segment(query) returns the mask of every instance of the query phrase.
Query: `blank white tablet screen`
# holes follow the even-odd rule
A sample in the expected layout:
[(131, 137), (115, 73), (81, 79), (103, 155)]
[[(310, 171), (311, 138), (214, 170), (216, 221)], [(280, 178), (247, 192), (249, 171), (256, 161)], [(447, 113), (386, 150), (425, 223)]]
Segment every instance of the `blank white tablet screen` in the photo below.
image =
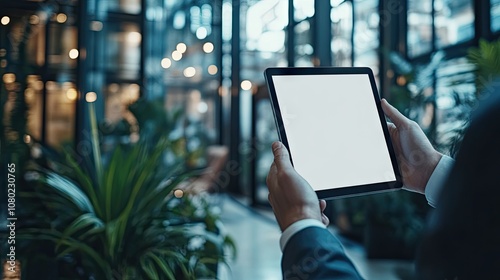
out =
[(278, 75), (272, 76), (290, 150), (295, 169), (308, 181), (315, 190), (320, 190), (393, 181), (396, 179), (375, 102), (368, 74), (353, 74), (337, 75)]

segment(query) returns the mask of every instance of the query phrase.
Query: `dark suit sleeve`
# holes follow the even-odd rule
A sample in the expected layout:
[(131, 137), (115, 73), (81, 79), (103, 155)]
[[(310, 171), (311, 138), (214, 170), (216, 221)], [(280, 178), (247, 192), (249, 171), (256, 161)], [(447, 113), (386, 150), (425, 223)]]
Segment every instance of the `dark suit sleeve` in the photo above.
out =
[(491, 97), (483, 101), (475, 113), (463, 141), (454, 166), (440, 194), (437, 206), (427, 223), (425, 234), (418, 253), (416, 263), (417, 279), (500, 279), (500, 87), (497, 87)]
[(346, 256), (343, 248), (339, 240), (332, 235), (327, 229), (316, 227), (310, 227), (302, 230), (291, 237), (284, 249), (282, 263), (283, 278), (288, 280), (309, 279), (362, 279), (350, 259)]

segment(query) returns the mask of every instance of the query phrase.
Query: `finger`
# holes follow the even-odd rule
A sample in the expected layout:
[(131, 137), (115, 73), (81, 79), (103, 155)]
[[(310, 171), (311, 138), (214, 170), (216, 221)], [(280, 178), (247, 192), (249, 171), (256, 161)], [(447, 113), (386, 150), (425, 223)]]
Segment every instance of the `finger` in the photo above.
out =
[(321, 220), (322, 218), (322, 223), (326, 226), (328, 226), (330, 222), (328, 217), (324, 214), (322, 214)]
[(280, 170), (287, 169), (292, 167), (288, 150), (287, 151), (286, 147), (280, 142), (277, 141), (273, 143), (272, 148), (274, 156), (274, 163), (275, 163), (278, 170)]
[(392, 123), (388, 122), (387, 122), (387, 126), (391, 137), (393, 140), (394, 141), (397, 135), (398, 131), (397, 127)]
[(275, 163), (273, 162), (271, 166), (268, 174), (266, 180), (266, 184), (268, 187), (269, 188), (272, 186), (273, 182), (274, 179), (277, 173), (277, 168)]
[(390, 120), (394, 123), (396, 127), (406, 127), (410, 121), (394, 107), (388, 103), (386, 99), (382, 99), (382, 103), (381, 101), (382, 107), (384, 112)]
[(325, 200), (321, 199), (322, 200), (319, 200), (320, 207), (320, 211), (323, 212), (326, 208), (327, 204)]
[(390, 132), (397, 130), (396, 126), (393, 124), (395, 123), (387, 122), (387, 126)]

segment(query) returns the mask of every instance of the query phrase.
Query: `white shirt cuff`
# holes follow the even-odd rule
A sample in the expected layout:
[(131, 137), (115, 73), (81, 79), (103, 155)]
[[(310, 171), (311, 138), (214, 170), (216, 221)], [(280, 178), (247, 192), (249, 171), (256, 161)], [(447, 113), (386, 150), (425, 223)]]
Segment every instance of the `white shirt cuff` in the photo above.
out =
[(425, 190), (425, 195), (429, 205), (435, 208), (440, 194), (448, 175), (453, 167), (454, 161), (450, 156), (443, 155), (432, 174), (427, 183)]
[(317, 227), (326, 228), (326, 226), (321, 222), (315, 219), (304, 219), (296, 222), (292, 224), (288, 227), (285, 230), (282, 234), (280, 240), (280, 245), (282, 252), (283, 252), (286, 245), (289, 239), (294, 235), (300, 231), (306, 228), (311, 227)]

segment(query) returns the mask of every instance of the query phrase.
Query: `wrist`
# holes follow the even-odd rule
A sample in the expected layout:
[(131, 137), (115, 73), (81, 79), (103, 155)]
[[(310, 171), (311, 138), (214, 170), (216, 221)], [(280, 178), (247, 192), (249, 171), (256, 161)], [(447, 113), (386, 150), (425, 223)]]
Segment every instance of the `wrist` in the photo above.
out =
[(436, 167), (439, 163), (441, 159), (444, 155), (436, 151), (430, 155), (429, 158), (428, 163), (425, 169), (425, 172), (423, 178), (424, 179), (421, 186), (420, 187), (420, 192), (425, 194), (425, 190), (427, 186), (428, 182), (434, 171)]
[(283, 221), (280, 225), (281, 230), (284, 231), (291, 225), (299, 221), (309, 219), (313, 219), (322, 222), (321, 217), (321, 213), (319, 213), (318, 209), (310, 209), (309, 207), (305, 207), (305, 208), (298, 209), (295, 211), (290, 211)]

